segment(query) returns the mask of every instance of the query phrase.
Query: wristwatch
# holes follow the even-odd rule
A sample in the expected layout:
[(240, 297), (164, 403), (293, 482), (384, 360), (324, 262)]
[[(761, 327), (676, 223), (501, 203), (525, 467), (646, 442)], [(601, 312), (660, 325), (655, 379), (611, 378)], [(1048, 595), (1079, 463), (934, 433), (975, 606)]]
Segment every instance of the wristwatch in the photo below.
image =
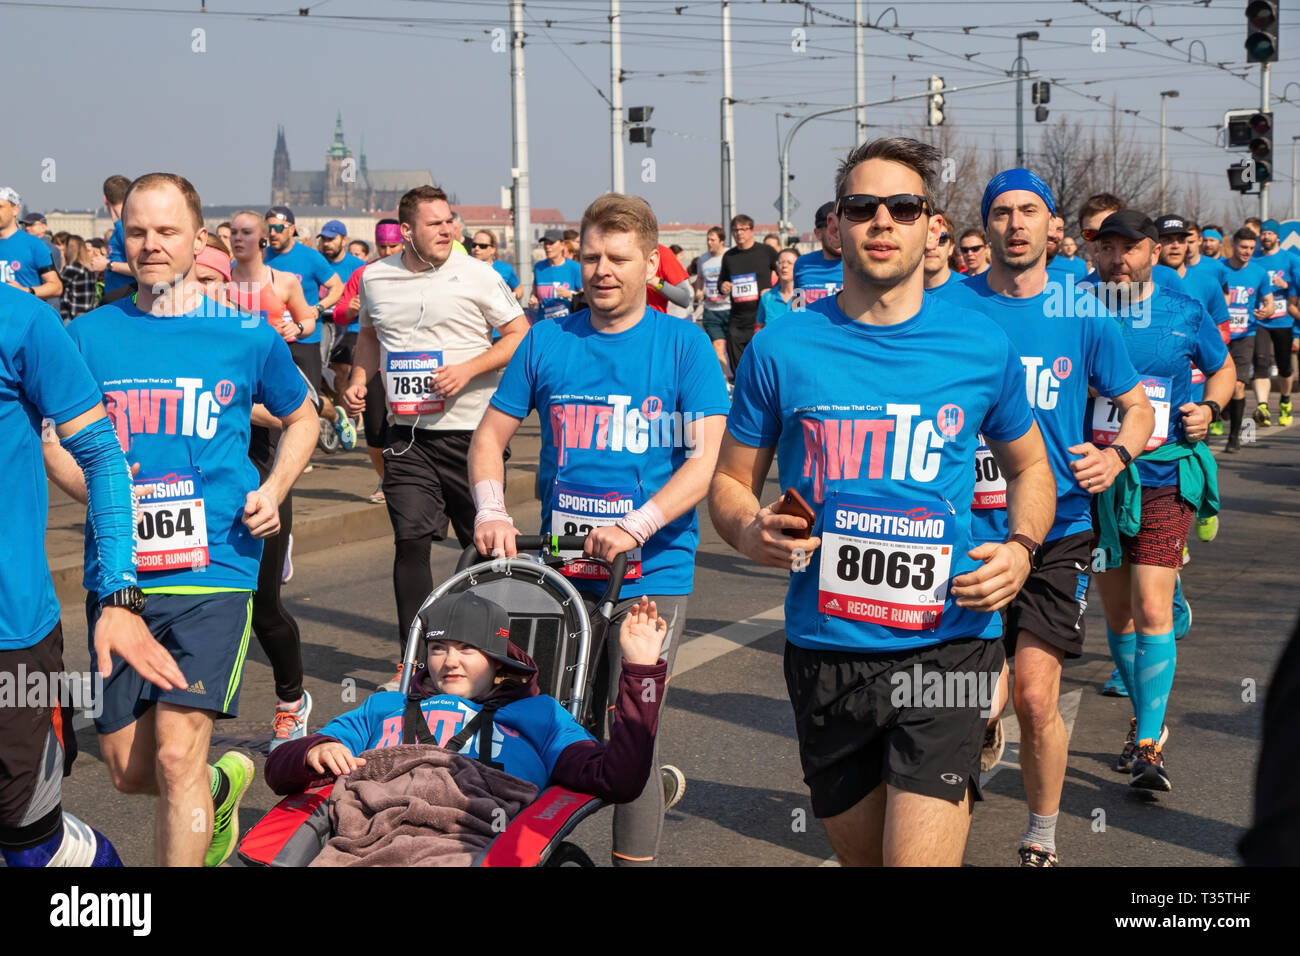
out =
[(1011, 536), (1005, 543), (1018, 543), (1026, 549), (1029, 555), (1031, 570), (1037, 570), (1039, 565), (1039, 558), (1042, 545), (1034, 541), (1026, 535), (1018, 533)]
[(1212, 422), (1220, 420), (1222, 408), (1218, 403), (1208, 400), (1204, 400), (1196, 404), (1205, 406), (1210, 409), (1212, 416), (1211, 420)]
[(293, 320), (296, 327), (297, 327), (299, 335), (305, 334), (305, 329), (301, 322), (296, 321), (298, 320)]
[(1113, 444), (1108, 446), (1110, 450), (1114, 451), (1117, 455), (1121, 462), (1122, 467), (1128, 467), (1132, 460), (1132, 456), (1124, 446), (1117, 444)]
[(109, 607), (121, 607), (138, 615), (143, 614), (146, 606), (146, 595), (136, 586), (129, 586), (108, 595), (99, 602), (99, 607), (103, 609)]

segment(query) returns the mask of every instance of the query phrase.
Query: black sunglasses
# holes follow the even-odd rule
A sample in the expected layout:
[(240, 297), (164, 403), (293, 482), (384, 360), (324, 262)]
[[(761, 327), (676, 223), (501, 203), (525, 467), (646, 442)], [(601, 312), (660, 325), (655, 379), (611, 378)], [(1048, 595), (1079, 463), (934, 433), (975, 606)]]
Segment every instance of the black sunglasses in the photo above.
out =
[(938, 244), (941, 245), (948, 243), (951, 239), (947, 233), (940, 233), (938, 241)]
[(472, 242), (471, 246), (476, 249), (487, 249), (492, 248), (492, 244), (486, 243)]
[(866, 194), (856, 194), (843, 197), (837, 203), (837, 214), (851, 222), (859, 223), (873, 220), (882, 202), (894, 221), (901, 224), (915, 223), (927, 209), (928, 203), (924, 197), (914, 194), (897, 194), (882, 198), (874, 195)]
[(965, 254), (972, 254), (980, 251), (984, 248), (984, 244), (979, 245), (958, 247), (960, 253)]

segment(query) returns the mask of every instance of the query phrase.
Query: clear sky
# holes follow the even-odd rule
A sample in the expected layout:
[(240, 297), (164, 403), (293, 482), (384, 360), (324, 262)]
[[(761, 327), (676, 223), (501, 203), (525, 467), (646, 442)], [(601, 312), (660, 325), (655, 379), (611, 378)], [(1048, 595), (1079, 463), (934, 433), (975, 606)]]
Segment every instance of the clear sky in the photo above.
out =
[[(463, 203), (496, 204), (511, 167), (510, 53), (493, 53), (493, 29), (509, 27), (507, 0), (297, 0), (309, 13), (284, 0), (206, 0), (145, 0), (130, 3), (0, 0), (0, 21), (10, 93), (0, 151), (0, 184), (18, 188), (29, 209), (87, 208), (100, 202), (99, 185), (110, 172), (179, 171), (193, 180), (206, 203), (267, 204), (276, 125), (284, 124), (294, 169), (321, 169), (338, 110), (354, 151), (363, 133), (370, 168), (425, 168)], [(1200, 175), (1204, 188), (1229, 196), (1224, 169), (1235, 158), (1214, 145), (1225, 109), (1259, 106), (1258, 67), (1246, 78), (1244, 0), (1190, 2), (910, 0), (896, 3), (898, 27), (884, 3), (865, 3), (867, 21), (883, 27), (866, 31), (868, 101), (922, 91), (932, 72), (954, 86), (1004, 77), (1015, 59), (1016, 32), (1037, 28), (1041, 40), (1024, 44), (1030, 66), (1054, 81), (1050, 110), (1105, 125), (1112, 95), (1128, 111), (1134, 138), (1158, 149), (1159, 90), (1180, 89), (1168, 106), (1168, 140), (1172, 181)], [(720, 209), (721, 2), (623, 0), (624, 105), (654, 105), (654, 147), (625, 146), (628, 190), (649, 198), (663, 221), (715, 222)], [(806, 4), (732, 0), (738, 210), (773, 222), (778, 191), (778, 139), (798, 116), (854, 101), (853, 46), (851, 0), (816, 0)], [(530, 0), (525, 18), (533, 205), (559, 207), (570, 219), (610, 184), (608, 4), (607, 0)], [(816, 205), (830, 195), (835, 162), (853, 142), (851, 112), (805, 125), (792, 148), (797, 227), (806, 230)], [(1282, 12), (1281, 62), (1273, 66), (1272, 93), (1293, 98), (1275, 107), (1277, 169), (1271, 211), (1285, 215), (1290, 203), (1291, 137), (1300, 132), (1300, 1), (1285, 0)], [(947, 123), (979, 149), (1014, 151), (1014, 84), (948, 96)], [(870, 108), (871, 134), (922, 130), (923, 100)], [(1026, 89), (1027, 146), (1032, 150), (1043, 127), (1034, 123)], [(655, 182), (641, 181), (644, 158), (655, 160)], [(45, 160), (54, 159), (54, 182), (41, 179)], [(1104, 30), (1105, 52), (1096, 51), (1098, 27)]]

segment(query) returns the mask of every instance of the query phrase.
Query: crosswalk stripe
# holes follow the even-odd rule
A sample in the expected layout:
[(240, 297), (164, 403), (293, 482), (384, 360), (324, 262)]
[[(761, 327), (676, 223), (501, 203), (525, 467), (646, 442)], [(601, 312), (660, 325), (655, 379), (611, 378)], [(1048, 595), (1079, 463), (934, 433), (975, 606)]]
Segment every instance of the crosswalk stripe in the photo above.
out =
[(751, 644), (758, 640), (784, 628), (784, 605), (779, 605), (770, 609), (727, 626), (715, 632), (701, 635), (683, 643), (678, 650), (673, 671), (675, 677), (737, 649)]

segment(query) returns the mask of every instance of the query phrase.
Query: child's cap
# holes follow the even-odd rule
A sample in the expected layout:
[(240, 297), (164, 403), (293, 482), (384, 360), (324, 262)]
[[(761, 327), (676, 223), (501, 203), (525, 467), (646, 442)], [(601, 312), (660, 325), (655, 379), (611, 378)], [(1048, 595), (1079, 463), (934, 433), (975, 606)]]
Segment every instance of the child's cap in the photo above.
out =
[(508, 651), (510, 620), (508, 613), (501, 606), (470, 591), (443, 596), (420, 614), (420, 619), (425, 641), (450, 640), (473, 646), (485, 655), (512, 670), (529, 675), (536, 673), (536, 668), (510, 657)]

